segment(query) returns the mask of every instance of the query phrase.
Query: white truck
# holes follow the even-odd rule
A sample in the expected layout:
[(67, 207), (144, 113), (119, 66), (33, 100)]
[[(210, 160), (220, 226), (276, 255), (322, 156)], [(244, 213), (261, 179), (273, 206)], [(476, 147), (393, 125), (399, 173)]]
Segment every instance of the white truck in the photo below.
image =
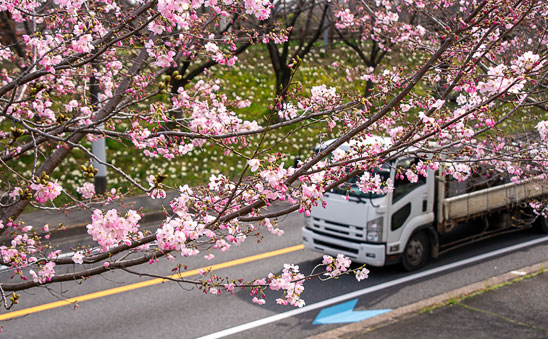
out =
[[(444, 252), (504, 232), (510, 232), (529, 226), (516, 222), (526, 201), (547, 196), (548, 188), (539, 180), (527, 180), (515, 183), (502, 181), (499, 177), (493, 176), (489, 179), (482, 179), (472, 185), (470, 181), (458, 182), (429, 169), (427, 177), (419, 176), (418, 182), (412, 183), (406, 178), (395, 178), (396, 172), (402, 173), (420, 159), (410, 157), (402, 157), (376, 171), (384, 179), (392, 178), (394, 185), (393, 191), (386, 194), (362, 193), (355, 184), (357, 177), (349, 179), (344, 188), (337, 188), (325, 194), (326, 207), (318, 206), (313, 208), (301, 232), (305, 248), (331, 255), (342, 253), (357, 262), (375, 266), (381, 266), (400, 262), (408, 272), (421, 268), (430, 257), (435, 257)], [(449, 234), (457, 225), (472, 220), (473, 231), (468, 230), (447, 242), (443, 243), (439, 240)], [(543, 232), (548, 232), (548, 222), (543, 218), (538, 221)], [(339, 148), (345, 151), (351, 148), (349, 144), (344, 144)], [(327, 146), (329, 141), (316, 149)]]

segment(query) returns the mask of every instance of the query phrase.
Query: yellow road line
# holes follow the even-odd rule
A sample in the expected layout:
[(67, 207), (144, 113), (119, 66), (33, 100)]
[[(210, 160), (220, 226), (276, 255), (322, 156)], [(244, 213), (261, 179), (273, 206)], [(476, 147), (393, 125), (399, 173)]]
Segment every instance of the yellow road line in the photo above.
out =
[[(5, 320), (55, 308), (89, 300), (95, 299), (128, 291), (158, 284), (168, 281), (164, 278), (158, 278), (145, 281), (96, 292), (84, 295), (37, 306), (24, 309), (3, 314), (0, 314), (0, 320)], [(199, 270), (217, 270), (247, 263), (276, 256), (304, 249), (304, 245), (300, 245), (294, 246), (250, 256), (196, 269), (171, 275), (167, 277), (173, 279), (188, 277), (199, 274)]]

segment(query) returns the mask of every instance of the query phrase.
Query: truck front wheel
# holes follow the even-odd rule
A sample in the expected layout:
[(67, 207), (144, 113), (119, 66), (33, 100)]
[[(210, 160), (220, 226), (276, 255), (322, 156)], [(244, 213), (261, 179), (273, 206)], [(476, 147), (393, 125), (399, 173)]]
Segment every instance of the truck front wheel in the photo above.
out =
[(423, 232), (417, 232), (411, 236), (405, 248), (404, 252), (402, 256), (402, 264), (403, 268), (407, 271), (412, 271), (417, 270), (423, 267), (426, 263), (429, 257), (430, 253), (430, 246), (428, 236)]

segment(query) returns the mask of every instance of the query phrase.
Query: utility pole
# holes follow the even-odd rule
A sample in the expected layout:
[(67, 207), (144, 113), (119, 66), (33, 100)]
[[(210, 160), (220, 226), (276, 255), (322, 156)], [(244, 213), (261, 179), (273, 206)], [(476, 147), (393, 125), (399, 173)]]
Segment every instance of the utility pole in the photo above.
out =
[[(97, 171), (94, 178), (95, 192), (98, 194), (103, 194), (106, 192), (107, 184), (107, 169), (105, 165), (96, 160), (96, 158), (103, 162), (106, 162), (106, 155), (105, 138), (101, 135), (96, 141), (92, 141), (92, 153), (97, 157), (92, 160), (93, 166)], [(90, 78), (90, 100), (92, 107), (92, 111), (97, 110), (99, 106), (99, 87), (97, 78), (92, 74)], [(102, 130), (105, 126), (101, 125), (98, 128)], [(92, 72), (95, 72), (95, 67), (92, 67)], [(97, 65), (93, 61), (92, 66)]]
[[(95, 159), (93, 159), (93, 167), (98, 170), (94, 178), (95, 190), (97, 194), (103, 194), (106, 192), (107, 184), (107, 170), (105, 165), (100, 163)], [(97, 141), (92, 141), (92, 153), (100, 160), (104, 162), (106, 161), (106, 152), (105, 141), (104, 137), (100, 137)]]
[[(330, 23), (329, 21), (330, 17), (329, 8), (328, 11), (326, 13), (324, 24), (323, 37), (323, 50), (326, 55), (329, 42), (329, 33)], [(326, 4), (326, 6), (329, 6), (329, 4)]]

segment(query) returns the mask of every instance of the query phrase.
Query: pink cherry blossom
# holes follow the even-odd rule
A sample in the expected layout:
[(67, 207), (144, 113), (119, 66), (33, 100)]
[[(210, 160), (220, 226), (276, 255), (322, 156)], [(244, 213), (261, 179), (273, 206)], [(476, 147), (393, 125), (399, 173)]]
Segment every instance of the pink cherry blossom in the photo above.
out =
[(84, 199), (90, 199), (94, 197), (95, 195), (95, 187), (93, 184), (85, 182), (82, 186), (77, 188), (77, 192), (81, 194)]
[(369, 270), (365, 268), (362, 269), (355, 272), (357, 273), (355, 273), (357, 281), (360, 281), (368, 278)]
[(175, 52), (171, 51), (170, 50), (167, 54), (163, 54), (157, 57), (155, 62), (153, 64), (159, 67), (170, 67), (173, 61), (173, 57), (175, 56)]
[(84, 256), (82, 252), (78, 251), (72, 257), (73, 262), (77, 264), (83, 264)]
[(260, 161), (257, 159), (252, 159), (248, 160), (248, 165), (249, 165), (252, 172), (253, 172), (257, 171), (260, 165)]
[(62, 188), (56, 179), (54, 182), (48, 182), (45, 184), (40, 183), (36, 184), (36, 183), (31, 184), (30, 188), (35, 190), (36, 198), (37, 203), (44, 203), (49, 200), (53, 200), (60, 195)]

